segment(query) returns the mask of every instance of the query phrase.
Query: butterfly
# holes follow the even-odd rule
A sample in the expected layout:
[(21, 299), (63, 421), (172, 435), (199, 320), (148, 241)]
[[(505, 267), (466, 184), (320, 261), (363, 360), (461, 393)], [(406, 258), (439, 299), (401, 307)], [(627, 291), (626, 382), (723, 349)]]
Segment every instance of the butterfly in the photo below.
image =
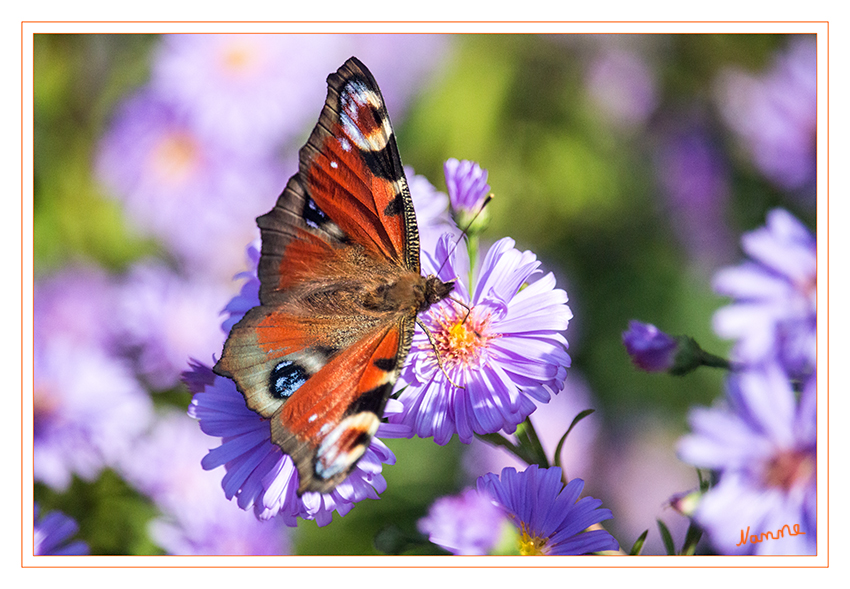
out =
[(232, 329), (213, 371), (234, 380), (249, 408), (270, 421), (271, 441), (293, 459), (299, 474), (298, 496), (306, 492), (330, 492), (347, 477), (368, 447), (379, 426), (385, 406), (410, 348), (417, 314), (450, 295), (455, 283), (420, 274), (418, 229), (413, 205), (383, 97), (371, 72), (353, 56), (327, 78), (328, 92), (319, 120), (299, 154), (299, 171), (291, 177), (271, 212), (257, 218), (262, 242), (258, 271), (260, 305), (251, 309)]

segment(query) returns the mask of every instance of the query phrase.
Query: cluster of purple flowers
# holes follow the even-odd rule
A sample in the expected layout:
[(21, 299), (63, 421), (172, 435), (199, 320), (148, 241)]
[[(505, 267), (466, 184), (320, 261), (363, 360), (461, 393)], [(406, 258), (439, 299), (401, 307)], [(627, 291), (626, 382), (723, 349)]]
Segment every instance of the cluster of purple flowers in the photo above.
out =
[[(36, 275), (34, 303), (34, 480), (62, 493), (75, 477), (92, 480), (108, 467), (157, 504), (160, 513), (148, 530), (155, 542), (169, 554), (285, 554), (290, 550), (283, 519), (266, 523), (239, 508), (255, 498), (241, 493), (236, 506), (221, 500), (221, 477), (198, 468), (209, 447), (209, 437), (170, 400), (154, 404), (157, 393), (178, 390), (189, 357), (211, 361), (220, 351), (226, 334), (214, 323), (230, 297), (231, 277), (243, 264), (244, 245), (257, 237), (255, 217), (269, 209), (297, 162), (298, 139), (313, 123), (326, 93), (325, 77), (353, 53), (362, 56), (381, 77), (383, 90), (396, 115), (445, 50), (444, 37), (424, 35), (202, 35), (161, 36), (153, 52), (150, 81), (119, 103), (96, 147), (93, 168), (105, 195), (120, 202), (131, 227), (160, 242), (162, 256), (137, 260), (125, 271), (113, 274), (88, 262), (71, 264), (51, 275)], [(201, 390), (212, 375), (201, 373), (188, 378), (193, 391)], [(386, 449), (379, 449), (373, 461), (389, 460)], [(380, 466), (374, 466), (369, 481), (379, 477)], [(328, 506), (311, 507), (314, 518)]]
[(786, 48), (776, 54), (767, 71), (758, 76), (735, 68), (726, 69), (718, 78), (715, 92), (722, 115), (744, 147), (756, 169), (781, 189), (800, 194), (808, 204), (814, 205), (814, 188), (816, 165), (817, 77), (817, 40), (815, 35), (794, 35)]
[[(705, 530), (714, 549), (725, 554), (813, 554), (817, 553), (816, 487), (817, 260), (815, 235), (784, 208), (768, 212), (765, 226), (744, 234), (740, 244), (748, 259), (739, 265), (720, 269), (713, 276), (714, 291), (732, 300), (714, 315), (714, 331), (722, 337), (734, 340), (726, 394), (712, 409), (694, 409), (690, 416), (691, 433), (681, 440), (677, 450), (682, 461), (714, 471), (717, 482), (688, 513)], [(762, 74), (752, 74), (733, 67), (720, 72), (715, 85), (715, 96), (720, 112), (757, 172), (800, 204), (813, 205), (816, 170), (817, 74), (816, 37), (797, 34), (778, 52)], [(680, 223), (688, 240), (699, 239), (694, 250), (722, 252), (726, 234), (720, 222), (728, 189), (727, 168), (705, 133), (691, 133), (667, 142), (670, 149), (661, 152), (662, 184), (675, 206), (685, 211)], [(698, 365), (724, 366), (719, 362), (711, 363), (692, 339), (670, 336), (651, 325), (632, 321), (622, 340), (635, 365), (645, 370), (681, 373)], [(762, 537), (773, 538), (786, 525), (803, 530), (801, 534), (784, 534), (779, 542), (761, 542)], [(697, 218), (703, 229), (687, 222)], [(714, 241), (699, 238), (703, 233)]]
[[(718, 334), (737, 339), (732, 352), (733, 370), (728, 379), (726, 394), (716, 407), (694, 409), (690, 416), (691, 433), (679, 442), (678, 453), (685, 462), (717, 472), (717, 484), (702, 497), (692, 515), (707, 532), (714, 548), (727, 554), (815, 554), (817, 546), (816, 495), (817, 436), (816, 419), (816, 346), (817, 310), (816, 287), (816, 239), (803, 224), (783, 209), (769, 211), (766, 226), (743, 235), (742, 247), (751, 259), (738, 266), (722, 269), (715, 275), (715, 290), (732, 298), (732, 303), (716, 312), (714, 324)], [(635, 364), (645, 370), (674, 371), (683, 349), (682, 339), (669, 336), (653, 326), (633, 321), (622, 339)], [(804, 533), (783, 538), (781, 542), (760, 542), (761, 535), (787, 526), (798, 525)]]

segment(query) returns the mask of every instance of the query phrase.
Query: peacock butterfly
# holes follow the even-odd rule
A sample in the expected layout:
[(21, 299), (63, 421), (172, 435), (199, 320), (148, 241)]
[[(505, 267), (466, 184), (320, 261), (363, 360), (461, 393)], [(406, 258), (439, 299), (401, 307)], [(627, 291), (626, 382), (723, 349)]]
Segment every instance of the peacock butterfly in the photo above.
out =
[(258, 269), (260, 306), (254, 307), (232, 328), (214, 372), (234, 380), (249, 408), (271, 422), (271, 441), (292, 457), (300, 476), (299, 492), (329, 492), (345, 479), (370, 444), (408, 352), (418, 314), (449, 295), (455, 283), (420, 274), (418, 230), (413, 205), (391, 125), (380, 90), (370, 71), (354, 56), (328, 77), (328, 94), (317, 124), (300, 152), (299, 171), (290, 178), (272, 211), (256, 219), (263, 239)]

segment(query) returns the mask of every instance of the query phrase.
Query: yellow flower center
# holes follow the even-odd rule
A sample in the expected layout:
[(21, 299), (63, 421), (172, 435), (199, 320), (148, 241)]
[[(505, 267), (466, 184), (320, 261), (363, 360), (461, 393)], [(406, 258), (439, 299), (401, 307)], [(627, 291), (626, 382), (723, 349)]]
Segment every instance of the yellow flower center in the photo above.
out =
[(151, 153), (151, 167), (154, 173), (162, 180), (170, 184), (181, 184), (194, 172), (200, 161), (200, 149), (195, 139), (186, 133), (174, 132), (161, 139)]
[(542, 538), (529, 535), (525, 523), (521, 523), (521, 535), (519, 539), (519, 544), (520, 554), (524, 556), (533, 555), (543, 555), (547, 554), (545, 549), (548, 538)]
[(243, 40), (232, 41), (223, 48), (221, 54), (221, 60), (222, 68), (226, 74), (236, 77), (247, 77), (251, 75), (259, 68), (261, 53), (258, 47)]
[(469, 366), (479, 362), (482, 351), (486, 349), (490, 340), (499, 335), (489, 335), (490, 316), (476, 311), (473, 307), (471, 311), (453, 303), (436, 311), (434, 316), (436, 327), (432, 330), (432, 334), (437, 352), (444, 364)]

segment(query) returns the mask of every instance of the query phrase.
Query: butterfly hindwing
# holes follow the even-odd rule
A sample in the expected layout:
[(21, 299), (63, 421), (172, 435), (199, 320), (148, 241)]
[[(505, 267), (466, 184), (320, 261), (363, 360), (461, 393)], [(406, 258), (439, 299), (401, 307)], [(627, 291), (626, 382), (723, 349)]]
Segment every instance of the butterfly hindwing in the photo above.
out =
[(299, 471), (300, 483), (299, 492), (310, 491), (328, 492), (345, 479), (368, 447), (376, 430), (407, 350), (401, 345), (408, 327), (403, 321), (384, 330), (375, 332), (342, 351), (325, 366), (324, 371), (307, 380), (282, 407), (271, 423), (271, 439), (292, 457)]

